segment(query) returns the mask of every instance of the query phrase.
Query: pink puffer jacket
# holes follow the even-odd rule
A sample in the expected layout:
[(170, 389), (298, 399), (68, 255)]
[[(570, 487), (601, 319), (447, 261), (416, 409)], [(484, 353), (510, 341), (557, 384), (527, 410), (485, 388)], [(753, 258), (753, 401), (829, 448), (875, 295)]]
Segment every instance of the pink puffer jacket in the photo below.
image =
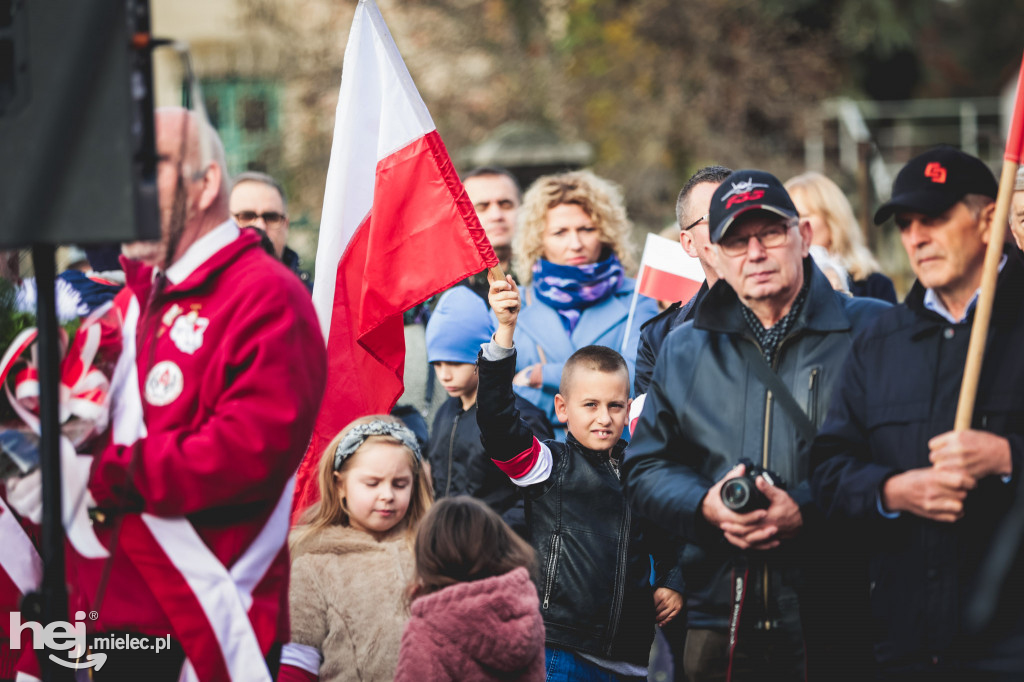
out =
[(395, 682), (413, 682), (455, 680), (474, 682), (520, 680), (541, 682), (545, 677), (544, 654), (545, 634), (536, 590), (525, 568), (518, 568), (506, 574), (474, 582), (460, 583), (415, 600), (411, 607), (412, 616), (404, 631)]

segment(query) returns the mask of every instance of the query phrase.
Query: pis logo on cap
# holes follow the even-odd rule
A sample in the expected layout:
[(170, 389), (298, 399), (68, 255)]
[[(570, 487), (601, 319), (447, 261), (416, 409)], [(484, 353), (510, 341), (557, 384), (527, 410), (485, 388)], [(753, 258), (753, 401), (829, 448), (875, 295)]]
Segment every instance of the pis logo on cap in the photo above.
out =
[(945, 184), (947, 177), (947, 169), (937, 162), (930, 162), (925, 168), (924, 175), (932, 180), (933, 183)]

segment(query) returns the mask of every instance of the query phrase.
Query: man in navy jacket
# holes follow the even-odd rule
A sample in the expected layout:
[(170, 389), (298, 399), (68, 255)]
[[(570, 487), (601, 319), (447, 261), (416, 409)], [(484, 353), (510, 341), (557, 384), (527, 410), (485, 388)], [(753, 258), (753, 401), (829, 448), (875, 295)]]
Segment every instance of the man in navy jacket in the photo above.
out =
[(996, 179), (980, 160), (945, 146), (911, 159), (894, 181), (893, 198), (874, 216), (877, 224), (893, 215), (917, 279), (904, 304), (882, 314), (874, 327), (855, 341), (826, 421), (812, 447), (813, 494), (830, 521), (867, 539), (876, 658), (883, 679), (1024, 679), (1024, 581), (1018, 560), (1003, 591), (1000, 608), (985, 633), (966, 632), (963, 615), (974, 594), (976, 580), (995, 533), (1016, 497), (1024, 447), (1024, 314), (1024, 264), (1018, 249), (1006, 246), (997, 287), (994, 310), (971, 429), (955, 433), (952, 428), (997, 191)]

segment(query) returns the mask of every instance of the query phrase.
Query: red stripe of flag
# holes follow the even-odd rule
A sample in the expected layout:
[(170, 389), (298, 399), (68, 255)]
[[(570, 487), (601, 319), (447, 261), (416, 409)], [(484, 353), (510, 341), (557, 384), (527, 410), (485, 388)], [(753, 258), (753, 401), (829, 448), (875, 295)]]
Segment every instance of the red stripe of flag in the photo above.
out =
[(640, 294), (662, 301), (688, 301), (700, 288), (701, 282), (659, 269), (647, 264), (644, 269), (638, 289)]
[(1004, 160), (1020, 164), (1021, 157), (1024, 152), (1024, 58), (1022, 60), (1019, 76), (1014, 109), (1004, 154)]

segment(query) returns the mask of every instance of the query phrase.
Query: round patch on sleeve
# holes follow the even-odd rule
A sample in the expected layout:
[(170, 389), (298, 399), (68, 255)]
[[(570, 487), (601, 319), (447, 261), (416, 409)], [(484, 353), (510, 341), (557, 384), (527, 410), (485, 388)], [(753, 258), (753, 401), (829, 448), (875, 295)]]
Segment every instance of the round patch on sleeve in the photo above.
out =
[(152, 368), (147, 375), (144, 387), (145, 398), (148, 403), (155, 406), (164, 406), (169, 404), (179, 397), (183, 389), (183, 375), (181, 370), (173, 361), (161, 361)]

